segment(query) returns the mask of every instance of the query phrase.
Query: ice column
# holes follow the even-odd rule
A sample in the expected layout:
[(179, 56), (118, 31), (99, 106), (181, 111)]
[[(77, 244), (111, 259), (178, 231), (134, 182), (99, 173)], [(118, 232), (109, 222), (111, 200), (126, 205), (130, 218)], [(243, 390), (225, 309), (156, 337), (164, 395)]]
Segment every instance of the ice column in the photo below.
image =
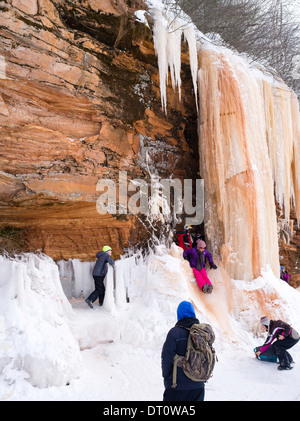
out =
[[(274, 188), (278, 203), (285, 208), (286, 218), (289, 218), (291, 198), (299, 197), (299, 183), (296, 170), (300, 157), (297, 147), (299, 136), (299, 108), (294, 95), (284, 83), (275, 83), (273, 79), (259, 71), (251, 68), (245, 60), (226, 49), (214, 49), (205, 45), (199, 55), (199, 68), (200, 113), (199, 119), (201, 174), (205, 181), (206, 194), (205, 201), (205, 220), (206, 234), (214, 253), (221, 252), (223, 264), (234, 279), (250, 280), (257, 277), (263, 269), (271, 268), (276, 276), (279, 276), (279, 258)], [(299, 215), (299, 207), (295, 208)]]

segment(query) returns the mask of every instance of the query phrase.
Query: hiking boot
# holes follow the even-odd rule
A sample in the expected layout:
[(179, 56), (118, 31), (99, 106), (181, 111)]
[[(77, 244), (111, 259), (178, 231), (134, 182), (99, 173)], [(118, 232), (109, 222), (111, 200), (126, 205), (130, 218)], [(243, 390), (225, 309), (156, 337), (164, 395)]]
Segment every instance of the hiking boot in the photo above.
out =
[(202, 291), (205, 293), (209, 292), (208, 291), (208, 288), (209, 284), (207, 283), (202, 287)]
[(287, 366), (279, 365), (278, 368), (278, 370), (282, 371), (283, 370), (290, 370), (294, 368), (290, 366), (291, 365)]
[(85, 301), (92, 310), (93, 308), (92, 301), (88, 299), (85, 300)]
[(210, 294), (213, 290), (213, 285), (211, 284), (209, 284), (207, 288), (207, 293)]

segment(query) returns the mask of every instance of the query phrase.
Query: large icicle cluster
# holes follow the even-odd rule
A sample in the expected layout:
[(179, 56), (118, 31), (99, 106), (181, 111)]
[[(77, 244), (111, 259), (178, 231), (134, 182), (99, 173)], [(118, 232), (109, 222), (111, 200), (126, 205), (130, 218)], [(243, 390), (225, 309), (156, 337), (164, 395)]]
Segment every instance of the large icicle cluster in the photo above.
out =
[(181, 52), (182, 38), (186, 41), (189, 47), (190, 65), (195, 95), (196, 103), (198, 107), (197, 82), (197, 75), (198, 67), (196, 34), (195, 27), (182, 12), (179, 14), (169, 11), (168, 15), (163, 12), (164, 8), (162, 4), (149, 1), (148, 3), (153, 14), (154, 18), (153, 36), (155, 49), (158, 59), (158, 63), (160, 79), (160, 85), (162, 108), (167, 114), (167, 101), (166, 88), (168, 84), (169, 74), (170, 73), (173, 90), (178, 90), (179, 99), (181, 100)]
[[(291, 201), (295, 206), (298, 222), (300, 221), (300, 124), (299, 103), (295, 94), (281, 81), (276, 81), (267, 72), (250, 65), (247, 60), (228, 49), (214, 46), (192, 25), (184, 14), (174, 7), (171, 0), (146, 0), (154, 20), (153, 36), (159, 67), (162, 107), (166, 111), (167, 107), (166, 88), (170, 71), (173, 88), (178, 90), (180, 96), (180, 64), (182, 35), (188, 42), (189, 46), (191, 70), (194, 86), (198, 83), (199, 97), (199, 142), (201, 175), (205, 183), (205, 225), (206, 237), (213, 252), (221, 255), (223, 264), (234, 279), (252, 279), (258, 277), (262, 269), (270, 268), (279, 277), (279, 260), (275, 195), (276, 201), (283, 210), (285, 221), (289, 223)], [(197, 98), (197, 86), (195, 92)]]

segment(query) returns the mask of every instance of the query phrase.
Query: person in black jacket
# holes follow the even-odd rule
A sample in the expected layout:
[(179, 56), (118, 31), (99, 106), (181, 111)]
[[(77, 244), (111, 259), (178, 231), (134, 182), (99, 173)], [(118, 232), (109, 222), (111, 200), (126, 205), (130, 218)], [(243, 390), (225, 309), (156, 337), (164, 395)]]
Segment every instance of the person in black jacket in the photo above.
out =
[(99, 305), (102, 306), (104, 300), (105, 292), (104, 279), (106, 275), (107, 271), (107, 262), (113, 267), (115, 266), (115, 262), (111, 257), (112, 250), (110, 246), (104, 246), (101, 252), (98, 252), (96, 256), (98, 260), (97, 261), (93, 270), (93, 276), (95, 284), (95, 289), (89, 296), (85, 301), (89, 306), (90, 308), (94, 308), (92, 304), (98, 297), (99, 299)]
[(278, 370), (289, 370), (293, 368), (291, 365), (293, 362), (292, 356), (288, 353), (287, 349), (291, 348), (299, 342), (300, 338), (298, 333), (292, 326), (281, 320), (271, 320), (265, 316), (260, 319), (260, 323), (264, 326), (268, 333), (268, 336), (265, 342), (255, 353), (258, 358), (261, 354), (266, 352), (273, 343), (274, 347), (274, 350), (279, 360), (280, 365), (278, 366)]
[(204, 386), (204, 382), (196, 382), (188, 378), (184, 373), (181, 367), (178, 367), (177, 376), (177, 386), (172, 389), (173, 371), (173, 362), (175, 354), (182, 356), (185, 356), (189, 331), (179, 325), (189, 328), (195, 323), (199, 323), (199, 321), (196, 317), (193, 305), (187, 301), (182, 301), (179, 305), (177, 311), (177, 319), (178, 321), (175, 326), (168, 332), (167, 337), (162, 349), (161, 359), (162, 369), (162, 373), (164, 380), (165, 392), (164, 390), (163, 401), (203, 401), (205, 392)]

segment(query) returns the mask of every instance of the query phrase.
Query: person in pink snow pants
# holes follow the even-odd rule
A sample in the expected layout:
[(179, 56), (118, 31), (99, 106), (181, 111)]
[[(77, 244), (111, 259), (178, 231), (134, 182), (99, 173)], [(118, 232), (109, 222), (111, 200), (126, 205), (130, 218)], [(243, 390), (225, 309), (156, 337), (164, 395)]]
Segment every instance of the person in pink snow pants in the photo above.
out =
[(207, 275), (205, 267), (207, 259), (211, 268), (216, 269), (218, 268), (214, 263), (211, 253), (206, 249), (206, 243), (202, 240), (199, 239), (197, 242), (197, 246), (190, 249), (185, 250), (183, 254), (184, 259), (189, 261), (191, 268), (192, 268), (198, 285), (201, 290), (206, 293), (211, 293), (213, 289), (213, 286)]

